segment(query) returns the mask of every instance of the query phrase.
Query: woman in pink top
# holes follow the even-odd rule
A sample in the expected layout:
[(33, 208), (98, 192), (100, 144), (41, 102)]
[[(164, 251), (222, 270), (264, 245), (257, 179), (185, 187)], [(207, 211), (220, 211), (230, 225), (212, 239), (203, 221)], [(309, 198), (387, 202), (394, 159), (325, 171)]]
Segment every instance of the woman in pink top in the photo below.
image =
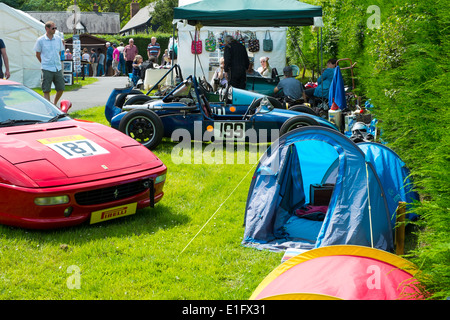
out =
[(118, 67), (120, 56), (120, 52), (117, 48), (117, 45), (115, 44), (113, 44), (114, 51), (113, 52), (113, 58), (112, 65), (114, 72), (115, 72), (113, 76), (119, 76), (120, 74), (120, 70), (119, 72)]

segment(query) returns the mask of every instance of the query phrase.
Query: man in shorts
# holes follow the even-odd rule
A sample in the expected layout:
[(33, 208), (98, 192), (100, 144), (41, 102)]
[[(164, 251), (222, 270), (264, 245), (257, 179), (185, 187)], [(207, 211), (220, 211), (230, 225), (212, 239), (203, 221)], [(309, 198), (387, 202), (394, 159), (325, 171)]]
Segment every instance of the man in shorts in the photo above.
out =
[(55, 86), (56, 94), (54, 100), (55, 106), (61, 97), (65, 88), (65, 85), (60, 57), (61, 57), (61, 52), (64, 51), (64, 46), (63, 41), (60, 36), (55, 35), (57, 28), (54, 22), (50, 21), (45, 24), (46, 33), (42, 36), (38, 38), (35, 44), (34, 49), (37, 58), (41, 64), (41, 84), (44, 95), (44, 98), (50, 101), (50, 94), (52, 82)]

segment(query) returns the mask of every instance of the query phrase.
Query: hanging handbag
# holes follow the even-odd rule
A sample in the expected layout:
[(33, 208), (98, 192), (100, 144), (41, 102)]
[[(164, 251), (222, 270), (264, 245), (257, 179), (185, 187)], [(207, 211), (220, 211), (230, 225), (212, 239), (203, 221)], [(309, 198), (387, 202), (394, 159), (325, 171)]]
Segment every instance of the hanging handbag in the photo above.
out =
[(236, 30), (235, 37), (236, 41), (243, 45), (244, 47), (245, 45), (245, 40), (243, 36), (242, 35), (239, 30), (237, 32)]
[(260, 50), (260, 46), (259, 41), (256, 37), (256, 33), (254, 32), (253, 31), (248, 42), (248, 48), (249, 52), (257, 52)]
[(208, 31), (208, 37), (209, 38), (205, 39), (205, 50), (209, 52), (214, 52), (216, 49), (216, 40), (213, 32), (212, 31)]
[(197, 31), (197, 28), (195, 31), (194, 39), (192, 40), (191, 49), (191, 53), (194, 54), (201, 54), (202, 52), (202, 40), (199, 39), (199, 33), (201, 33)]
[(220, 35), (217, 41), (220, 51), (224, 51), (225, 45), (225, 37), (227, 36), (227, 32), (225, 31), (223, 31)]
[(265, 34), (265, 37), (263, 41), (263, 50), (269, 52), (273, 50), (273, 42), (270, 35), (270, 31), (268, 29)]

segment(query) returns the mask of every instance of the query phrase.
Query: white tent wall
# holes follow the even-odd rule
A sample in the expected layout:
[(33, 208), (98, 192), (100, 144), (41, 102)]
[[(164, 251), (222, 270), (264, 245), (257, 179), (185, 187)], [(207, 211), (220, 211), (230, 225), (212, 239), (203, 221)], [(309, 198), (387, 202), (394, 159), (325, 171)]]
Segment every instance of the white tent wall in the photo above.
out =
[[(28, 14), (10, 7), (3, 3), (0, 3), (0, 38), (4, 41), (9, 62), (11, 77), (9, 79), (23, 84), (28, 87), (33, 88), (40, 86), (41, 72), (41, 66), (33, 49), (37, 38), (45, 33), (45, 27), (43, 23), (32, 17)], [(63, 34), (59, 33), (60, 37)]]
[[(223, 51), (220, 51), (218, 44), (215, 52), (209, 52), (205, 50), (205, 41), (208, 37), (208, 31), (213, 32), (217, 42), (217, 39), (224, 30), (230, 35), (234, 35), (237, 30), (244, 35), (251, 31), (256, 32), (256, 36), (260, 43), (260, 51), (253, 53), (249, 53), (249, 57), (254, 57), (254, 69), (260, 68), (260, 58), (264, 56), (269, 57), (269, 63), (272, 68), (276, 68), (280, 76), (286, 63), (286, 34), (287, 28), (283, 27), (272, 28), (260, 27), (244, 28), (222, 27), (211, 27), (205, 26), (200, 29), (200, 38), (203, 46), (202, 53), (197, 55), (198, 59), (195, 64), (195, 55), (191, 53), (191, 44), (195, 34), (195, 27), (183, 22), (177, 22), (178, 36), (178, 57), (177, 62), (180, 66), (184, 77), (195, 74), (198, 77), (205, 76), (208, 81), (210, 81), (217, 66), (219, 58), (223, 56)], [(263, 40), (267, 29), (273, 42), (273, 50), (270, 52), (263, 51)]]

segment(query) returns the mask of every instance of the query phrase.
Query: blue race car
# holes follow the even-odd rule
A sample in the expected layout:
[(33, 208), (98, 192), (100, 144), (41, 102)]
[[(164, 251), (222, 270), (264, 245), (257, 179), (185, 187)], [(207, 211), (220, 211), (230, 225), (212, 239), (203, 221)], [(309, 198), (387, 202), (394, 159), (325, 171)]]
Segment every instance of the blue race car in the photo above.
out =
[(161, 99), (149, 99), (146, 103), (134, 105), (129, 104), (118, 107), (122, 102), (117, 103), (118, 98), (131, 92), (133, 88), (113, 89), (105, 108), (105, 115), (111, 126), (126, 134), (150, 149), (156, 148), (164, 137), (170, 137), (174, 141), (181, 137), (185, 139), (187, 134), (193, 140), (211, 141), (216, 140), (225, 140), (244, 141), (257, 143), (273, 141), (285, 133), (298, 127), (314, 125), (325, 126), (337, 130), (334, 124), (318, 116), (289, 110), (275, 108), (266, 96), (253, 100), (245, 106), (245, 113), (242, 109), (242, 105), (225, 105), (220, 102), (209, 102), (195, 78), (189, 76)]
[[(209, 102), (212, 104), (212, 111), (216, 114), (244, 114), (254, 99), (261, 99), (266, 96), (275, 108), (297, 111), (314, 115), (318, 115), (312, 108), (304, 104), (303, 101), (286, 100), (273, 96), (273, 90), (279, 81), (279, 77), (271, 78), (265, 78), (261, 76), (251, 76), (247, 75), (247, 88), (243, 89), (234, 88), (230, 86), (217, 88), (215, 91), (211, 85), (204, 76), (197, 79), (198, 87), (200, 94), (204, 94)], [(138, 90), (133, 90), (122, 93), (117, 97), (115, 105), (120, 108), (129, 105), (135, 105), (147, 103), (151, 100), (159, 100), (165, 97), (178, 84), (184, 80), (182, 74), (180, 66), (176, 64), (166, 71), (166, 72), (145, 94)]]

